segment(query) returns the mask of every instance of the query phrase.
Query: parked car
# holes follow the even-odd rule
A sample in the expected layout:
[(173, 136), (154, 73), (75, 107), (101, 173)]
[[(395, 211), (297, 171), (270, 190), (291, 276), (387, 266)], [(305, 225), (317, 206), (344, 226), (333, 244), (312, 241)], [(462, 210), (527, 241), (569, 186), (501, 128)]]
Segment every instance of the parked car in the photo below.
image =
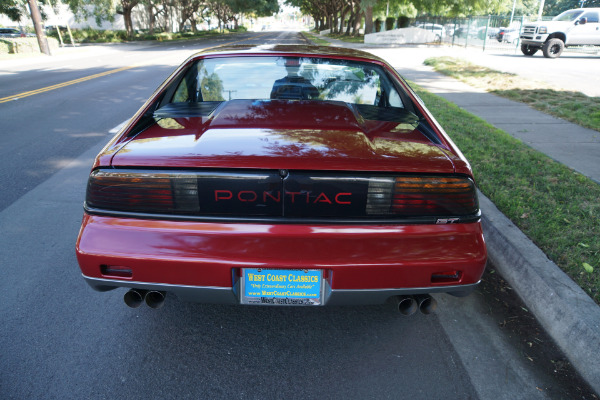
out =
[(483, 26), (478, 29), (478, 33), (477, 37), (482, 40), (485, 38), (487, 31), (487, 38), (491, 39), (496, 37), (500, 30), (500, 28), (489, 27)]
[(11, 28), (0, 28), (0, 37), (9, 38), (13, 38), (26, 37), (26, 34), (17, 29)]
[(500, 29), (501, 28), (497, 28), (489, 27), (488, 30), (488, 38), (495, 38)]
[(428, 23), (424, 23), (422, 24), (418, 24), (417, 27), (423, 29), (433, 32), (436, 35), (435, 38), (436, 41), (440, 41), (442, 38), (446, 36), (446, 28), (443, 26), (438, 24)]
[(474, 179), (469, 163), (412, 90), (390, 65), (373, 55), (352, 49), (278, 45), (270, 47), (233, 46), (210, 49), (192, 56), (177, 69), (97, 156), (89, 177), (82, 224), (75, 248), (84, 280), (100, 292), (125, 286), (125, 302), (134, 308), (144, 302), (155, 308), (163, 304), (166, 291), (188, 301), (258, 305), (314, 305), (394, 303), (403, 314), (413, 314), (419, 305), (425, 314), (436, 308), (431, 293), (448, 293), (460, 296), (470, 293), (480, 281), (487, 260)]
[(458, 24), (453, 34), (457, 37), (465, 38), (469, 37), (473, 38), (477, 38), (479, 34), (479, 28), (475, 26), (467, 27), (469, 26), (458, 26)]
[(498, 42), (511, 43), (515, 44), (518, 42), (519, 38), (519, 30), (514, 28), (500, 28), (496, 34), (496, 38)]
[(541, 49), (545, 58), (556, 58), (561, 55), (565, 47), (574, 46), (600, 46), (600, 8), (583, 8), (569, 10), (562, 13), (550, 21), (543, 21), (526, 24), (520, 37), (521, 41), (521, 50), (524, 55), (531, 56)]
[(448, 36), (453, 36), (454, 34), (455, 28), (458, 26), (455, 24), (445, 24), (444, 27)]

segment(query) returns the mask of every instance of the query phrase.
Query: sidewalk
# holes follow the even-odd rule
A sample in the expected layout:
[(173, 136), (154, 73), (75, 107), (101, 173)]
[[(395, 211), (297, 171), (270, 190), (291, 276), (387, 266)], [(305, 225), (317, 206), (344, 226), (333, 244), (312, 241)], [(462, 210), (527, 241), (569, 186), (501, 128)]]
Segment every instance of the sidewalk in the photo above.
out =
[(396, 68), (401, 75), (427, 90), (440, 96), (512, 135), (539, 151), (600, 183), (600, 132), (594, 131), (541, 112), (521, 103), (509, 100), (486, 92), (436, 72), (431, 68), (422, 64), (425, 58), (436, 55), (435, 50), (414, 48), (409, 50), (412, 61), (419, 60), (419, 65), (405, 66), (403, 61), (406, 50), (374, 49), (369, 51), (385, 59)]
[[(507, 218), (484, 196), (480, 194), (482, 221), (490, 260), (517, 293), (581, 375), (596, 392), (600, 393), (600, 307)], [(362, 44), (353, 44), (323, 37), (335, 46), (356, 48), (373, 53), (389, 62), (400, 74), (431, 92), (439, 95), (512, 135), (541, 152), (600, 183), (600, 133), (539, 112), (526, 105), (505, 99), (467, 85), (454, 79), (438, 73), (423, 64), (424, 59), (434, 56), (451, 55), (457, 56), (455, 49), (423, 46), (405, 46), (401, 47), (383, 46), (373, 47)]]

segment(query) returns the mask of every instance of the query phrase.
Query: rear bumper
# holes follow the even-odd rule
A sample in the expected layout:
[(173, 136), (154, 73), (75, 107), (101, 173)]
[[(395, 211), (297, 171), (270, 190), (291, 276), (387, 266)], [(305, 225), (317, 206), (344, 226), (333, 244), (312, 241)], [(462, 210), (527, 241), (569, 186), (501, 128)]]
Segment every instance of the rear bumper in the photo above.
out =
[[(219, 304), (240, 304), (240, 296), (238, 287), (208, 287), (160, 284), (141, 282), (128, 282), (82, 276), (93, 289), (100, 291), (105, 291), (115, 289), (119, 287), (133, 288), (151, 291), (162, 291), (174, 294), (182, 301)], [(324, 295), (323, 305), (363, 305), (382, 304), (389, 298), (395, 296), (440, 293), (448, 293), (460, 297), (469, 295), (480, 282), (474, 284), (429, 288), (370, 289), (338, 290), (328, 289)]]
[[(459, 295), (468, 294), (480, 280), (486, 264), (486, 248), (479, 222), (441, 225), (286, 225), (247, 223), (220, 223), (146, 220), (141, 219), (99, 216), (85, 214), (76, 249), (79, 264), (86, 281), (97, 290), (109, 290), (116, 287), (131, 287), (172, 292), (184, 300), (212, 303), (239, 303), (238, 283), (241, 268), (321, 269), (326, 271), (327, 282), (324, 304), (369, 304), (382, 303), (389, 297), (397, 295), (447, 292)], [(126, 268), (132, 275), (127, 277), (104, 275), (106, 266)], [(455, 270), (460, 273), (456, 279), (436, 281), (431, 276)]]

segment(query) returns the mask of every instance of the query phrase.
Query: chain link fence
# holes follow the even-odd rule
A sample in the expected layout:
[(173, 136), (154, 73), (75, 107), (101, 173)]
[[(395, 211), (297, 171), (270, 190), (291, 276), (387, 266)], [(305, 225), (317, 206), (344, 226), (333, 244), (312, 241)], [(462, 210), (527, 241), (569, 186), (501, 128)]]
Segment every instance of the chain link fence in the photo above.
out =
[[(436, 35), (437, 41), (455, 46), (471, 47), (480, 48), (484, 51), (508, 54), (515, 53), (520, 53), (520, 36), (525, 24), (538, 21), (536, 17), (516, 16), (512, 18), (508, 16), (485, 16), (456, 19), (440, 18), (418, 18), (410, 25), (433, 31)], [(598, 52), (598, 48), (591, 47), (568, 47), (565, 51), (581, 52), (594, 54)], [(550, 20), (554, 17), (543, 17), (542, 20)]]

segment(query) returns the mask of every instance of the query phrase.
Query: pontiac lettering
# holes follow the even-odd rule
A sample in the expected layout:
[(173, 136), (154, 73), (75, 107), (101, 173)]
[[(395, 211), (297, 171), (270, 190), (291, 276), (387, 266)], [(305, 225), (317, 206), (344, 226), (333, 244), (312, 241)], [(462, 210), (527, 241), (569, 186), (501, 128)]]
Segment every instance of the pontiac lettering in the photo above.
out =
[[(325, 192), (315, 193), (310, 191), (294, 192), (285, 191), (284, 195), (289, 198), (292, 204), (297, 203), (314, 204), (319, 203), (348, 205), (352, 204), (351, 197), (353, 193), (345, 192), (341, 192), (327, 195)], [(214, 196), (215, 202), (225, 201), (256, 202), (261, 198), (263, 203), (272, 202), (278, 203), (281, 202), (281, 191), (263, 191), (260, 195), (254, 191), (244, 190), (236, 192), (229, 190), (214, 190)]]

